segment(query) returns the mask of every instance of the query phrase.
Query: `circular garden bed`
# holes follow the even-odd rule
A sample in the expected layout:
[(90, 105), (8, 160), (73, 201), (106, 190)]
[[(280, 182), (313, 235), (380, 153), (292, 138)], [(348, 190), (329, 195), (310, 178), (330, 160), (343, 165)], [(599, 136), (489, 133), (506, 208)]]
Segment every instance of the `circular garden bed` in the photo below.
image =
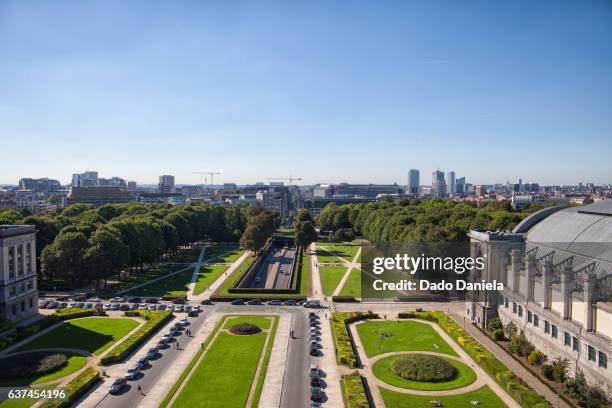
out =
[(387, 384), (402, 388), (420, 390), (446, 390), (464, 387), (473, 383), (476, 379), (476, 374), (470, 367), (458, 361), (437, 356), (421, 354), (406, 354), (386, 357), (379, 360), (373, 365), (373, 372), (376, 377)]
[(259, 326), (249, 323), (240, 323), (231, 327), (229, 330), (232, 334), (239, 335), (251, 335), (256, 334), (261, 332), (262, 330)]

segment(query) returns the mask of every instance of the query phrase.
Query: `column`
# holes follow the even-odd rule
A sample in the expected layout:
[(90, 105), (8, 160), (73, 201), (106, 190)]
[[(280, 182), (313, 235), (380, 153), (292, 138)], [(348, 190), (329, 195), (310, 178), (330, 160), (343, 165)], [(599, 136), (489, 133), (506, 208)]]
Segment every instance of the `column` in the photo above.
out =
[(518, 249), (513, 249), (511, 253), (511, 261), (513, 281), (512, 290), (514, 292), (519, 292), (519, 281), (520, 261), (521, 251)]
[(544, 271), (542, 276), (543, 296), (543, 309), (550, 309), (551, 305), (551, 284), (553, 273), (553, 264), (552, 260), (546, 260), (544, 266)]
[(566, 266), (563, 270), (561, 276), (561, 282), (560, 287), (561, 291), (561, 295), (563, 303), (563, 308), (562, 319), (567, 319), (571, 318), (571, 276), (573, 271), (571, 266)]
[(533, 278), (535, 277), (536, 269), (536, 262), (535, 255), (530, 254), (527, 256), (526, 269), (526, 274), (527, 292), (523, 294), (527, 299), (529, 301), (533, 300)]
[(595, 284), (595, 276), (592, 274), (586, 274), (585, 280), (583, 284), (583, 300), (585, 303), (584, 321), (583, 326), (587, 331), (594, 331), (593, 322), (594, 321), (593, 314), (593, 307)]

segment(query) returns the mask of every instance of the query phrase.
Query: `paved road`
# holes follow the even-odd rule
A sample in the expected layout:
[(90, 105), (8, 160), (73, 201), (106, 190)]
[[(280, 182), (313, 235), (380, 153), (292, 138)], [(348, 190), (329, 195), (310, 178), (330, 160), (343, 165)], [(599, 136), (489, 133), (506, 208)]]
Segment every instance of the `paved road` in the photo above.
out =
[[(251, 286), (257, 288), (265, 288), (268, 277), (272, 272), (274, 264), (278, 262), (280, 265), (274, 283), (271, 287), (278, 288), (288, 288), (290, 283), (290, 277), (289, 273), (291, 265), (295, 256), (295, 249), (284, 248), (273, 249), (263, 262), (252, 283)], [(283, 251), (284, 255), (280, 256)], [(258, 277), (259, 281), (255, 282)]]
[[(161, 351), (161, 357), (151, 361), (151, 363), (147, 369), (143, 370), (143, 374), (139, 380), (135, 381), (129, 381), (128, 385), (122, 393), (117, 395), (106, 394), (95, 406), (97, 408), (117, 408), (136, 407), (144, 397), (137, 389), (138, 385), (142, 386), (142, 390), (145, 394), (156, 384), (158, 380), (164, 373), (167, 368), (172, 365), (174, 361), (181, 351), (175, 348), (174, 341), (169, 348), (166, 348)], [(193, 323), (187, 327), (195, 333), (204, 322), (209, 311), (206, 310), (196, 318), (189, 318)], [(180, 348), (192, 341), (203, 341), (192, 337), (187, 337), (183, 330), (183, 334), (177, 338)], [(106, 379), (110, 384), (115, 378)], [(138, 354), (144, 354), (147, 350), (141, 350)], [(183, 317), (180, 314), (176, 317)]]
[(309, 369), (310, 361), (309, 354), (308, 313), (299, 307), (294, 313), (292, 317), (291, 328), (294, 332), (294, 339), (290, 339), (287, 354), (281, 399), (281, 407), (285, 408), (304, 407), (308, 407), (309, 395), (309, 386), (307, 374)]

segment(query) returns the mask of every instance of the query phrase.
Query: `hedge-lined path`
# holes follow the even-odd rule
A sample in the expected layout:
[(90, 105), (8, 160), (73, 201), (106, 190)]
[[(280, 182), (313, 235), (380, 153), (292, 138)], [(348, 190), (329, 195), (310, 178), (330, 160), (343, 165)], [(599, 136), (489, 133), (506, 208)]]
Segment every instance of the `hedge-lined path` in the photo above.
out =
[[(459, 360), (474, 370), (477, 376), (477, 382), (482, 386), (487, 385), (506, 403), (509, 408), (521, 408), (519, 404), (466, 353), (438, 324), (424, 320), (418, 319), (410, 319), (422, 323), (429, 324), (451, 347), (458, 354)], [(381, 382), (374, 375), (372, 369), (373, 364), (372, 359), (368, 358), (360, 338), (357, 331), (357, 325), (367, 321), (384, 320), (382, 319), (373, 319), (354, 323), (349, 325), (359, 356), (363, 365), (362, 371), (367, 379), (369, 384), (378, 384)], [(394, 391), (416, 395), (453, 395), (465, 393), (465, 391), (458, 393), (454, 390), (434, 391), (436, 392), (412, 390), (405, 392), (408, 390), (390, 386), (383, 382), (385, 388), (393, 389)], [(370, 387), (376, 406), (384, 407), (385, 405), (377, 385), (376, 387)], [(404, 354), (410, 353), (407, 350)], [(375, 400), (380, 397), (380, 401)], [(446, 358), (450, 356), (445, 355)]]
[[(463, 387), (446, 390), (436, 390), (428, 391), (405, 388), (394, 386), (381, 380), (375, 376), (377, 385), (399, 393), (418, 395), (440, 396), (441, 395), (455, 395), (475, 391), (486, 385), (485, 381), (481, 377), (477, 376), (476, 380), (473, 383)], [(422, 351), (397, 351), (380, 354), (369, 358), (369, 367), (372, 368), (377, 361), (383, 358), (394, 356), (403, 356), (413, 354), (431, 355), (447, 359), (451, 359), (465, 364), (466, 362), (459, 357), (441, 353)]]
[(312, 283), (313, 297), (321, 301), (325, 299), (322, 287), (322, 283), (320, 274), (316, 243), (312, 242), (310, 246), (311, 260), (311, 277)]
[(497, 359), (517, 376), (522, 379), (540, 395), (542, 395), (552, 406), (562, 408), (573, 408), (568, 404), (549, 388), (535, 375), (530, 372), (521, 364), (513, 358), (501, 347), (475, 327), (468, 320), (467, 324), (463, 324), (463, 316), (459, 315), (457, 310), (454, 308), (447, 314), (470, 335), (497, 358)]
[(360, 246), (354, 257), (350, 263), (349, 263), (346, 271), (332, 295), (333, 296), (338, 296), (342, 290), (352, 271), (355, 269), (361, 270), (360, 262), (357, 262), (361, 253), (361, 248)]
[[(331, 407), (343, 407), (344, 405), (340, 383), (341, 375), (348, 374), (354, 371), (337, 364), (334, 344), (330, 321), (325, 316), (324, 311), (320, 310), (316, 312), (319, 316), (321, 321), (320, 333), (323, 356), (311, 357), (311, 364), (318, 364), (325, 374), (324, 379), (327, 385), (324, 391), (327, 400), (324, 405)], [(330, 317), (331, 313), (325, 313)]]

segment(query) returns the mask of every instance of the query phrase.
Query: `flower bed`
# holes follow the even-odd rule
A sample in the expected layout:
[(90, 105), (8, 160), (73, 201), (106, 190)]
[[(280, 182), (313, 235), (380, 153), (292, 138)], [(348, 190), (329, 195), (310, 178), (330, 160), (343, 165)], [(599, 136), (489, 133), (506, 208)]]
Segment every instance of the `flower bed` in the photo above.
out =
[(370, 312), (339, 312), (331, 314), (331, 325), (337, 359), (338, 363), (350, 367), (356, 368), (359, 366), (357, 356), (355, 352), (353, 343), (349, 333), (348, 325), (351, 323), (362, 320), (371, 319), (375, 319), (379, 317), (377, 314)]
[(370, 407), (366, 392), (364, 383), (362, 378), (357, 371), (348, 375), (343, 375), (341, 378), (341, 389), (345, 408), (368, 408)]

